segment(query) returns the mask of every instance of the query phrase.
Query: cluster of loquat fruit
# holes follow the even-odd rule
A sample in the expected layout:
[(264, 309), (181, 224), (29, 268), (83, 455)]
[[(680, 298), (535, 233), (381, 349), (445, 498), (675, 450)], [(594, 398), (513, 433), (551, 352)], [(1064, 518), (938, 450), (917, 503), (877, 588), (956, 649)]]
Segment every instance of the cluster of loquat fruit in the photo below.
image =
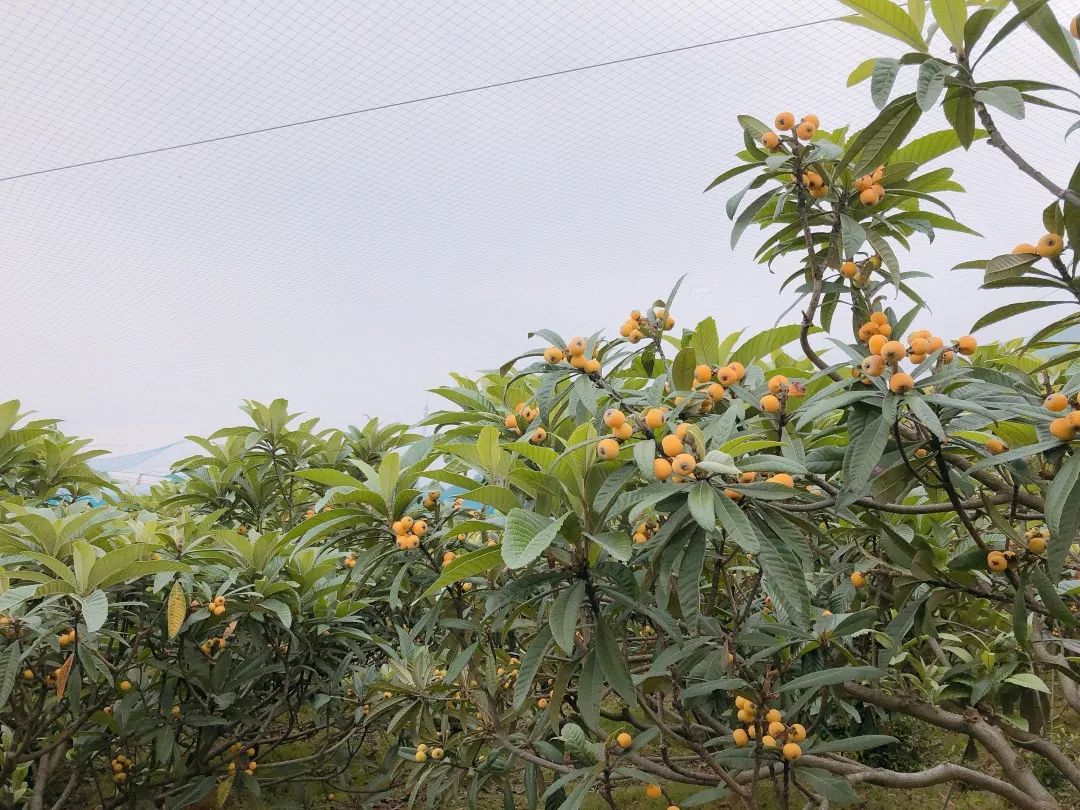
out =
[(759, 401), (759, 406), (762, 411), (772, 414), (781, 413), (786, 409), (786, 403), (789, 398), (798, 398), (805, 395), (806, 390), (804, 385), (798, 381), (789, 381), (786, 376), (777, 374), (770, 378), (767, 384), (769, 393), (762, 396)]
[(757, 737), (759, 724), (763, 733), (760, 740), (760, 747), (767, 750), (776, 751), (787, 761), (797, 760), (802, 754), (800, 743), (806, 739), (807, 734), (805, 728), (800, 724), (784, 724), (781, 710), (769, 707), (762, 718), (758, 716), (758, 707), (751, 701), (738, 695), (735, 699), (736, 718), (747, 728), (735, 728), (732, 732), (733, 743), (738, 747), (744, 747)]
[(355, 551), (349, 551), (344, 559), (342, 564), (345, 568), (350, 569), (354, 568), (357, 563), (357, 556)]
[(414, 756), (414, 760), (419, 763), (426, 762), (429, 757), (433, 760), (437, 761), (443, 759), (445, 755), (444, 749), (438, 746), (430, 747), (425, 743), (417, 744)]
[[(1053, 392), (1046, 397), (1043, 404), (1046, 410), (1058, 414), (1064, 414), (1052, 420), (1049, 425), (1050, 433), (1060, 441), (1069, 442), (1075, 439), (1080, 433), (1080, 393), (1071, 401), (1065, 394), (1058, 392)], [(1063, 413), (1072, 406), (1072, 410), (1068, 414)]]
[(223, 616), (226, 612), (226, 600), (224, 596), (219, 595), (214, 597), (208, 608), (209, 611), (213, 616), (218, 617)]
[(916, 385), (910, 374), (899, 370), (899, 362), (907, 360), (916, 365), (923, 362), (929, 354), (942, 350), (939, 360), (942, 364), (952, 362), (955, 351), (966, 356), (973, 354), (977, 347), (977, 340), (970, 335), (961, 337), (947, 350), (943, 339), (925, 330), (916, 330), (909, 335), (907, 347), (900, 340), (892, 339), (892, 326), (883, 312), (873, 312), (868, 320), (861, 325), (858, 331), (858, 337), (867, 344), (869, 354), (853, 372), (854, 376), (863, 376), (863, 383), (870, 384), (869, 378), (879, 377), (890, 369), (889, 388), (893, 393), (902, 394), (912, 390)]
[(1026, 254), (1034, 254), (1040, 257), (1053, 259), (1058, 257), (1064, 249), (1064, 241), (1061, 235), (1053, 233), (1045, 233), (1034, 245), (1029, 243), (1020, 243), (1014, 247), (1011, 253), (1015, 255)]
[(780, 112), (774, 119), (775, 128), (786, 135), (779, 135), (775, 132), (767, 131), (761, 137), (762, 145), (770, 151), (777, 151), (785, 141), (794, 143), (811, 140), (819, 127), (821, 122), (815, 114), (807, 114), (796, 124), (794, 115), (790, 112)]
[(657, 306), (643, 316), (641, 310), (633, 310), (626, 321), (620, 326), (619, 333), (631, 343), (635, 344), (646, 337), (652, 337), (674, 328), (676, 321), (664, 307)]
[(247, 761), (243, 771), (248, 777), (253, 776), (258, 766), (256, 759), (256, 749), (253, 747), (246, 747), (239, 741), (232, 744), (227, 752), (233, 757), (227, 764), (227, 770), (229, 774), (233, 774), (237, 769), (237, 760), (246, 759)]
[[(987, 568), (993, 573), (1002, 573), (1006, 571), (1011, 563), (1017, 558), (1018, 550), (1011, 548), (1013, 542), (1009, 540), (1004, 550), (995, 550), (988, 552), (986, 560)], [(1031, 528), (1025, 531), (1025, 538), (1026, 548), (1022, 546), (1019, 550), (1037, 556), (1041, 555), (1045, 552), (1050, 535), (1049, 529), (1044, 526)]]
[(390, 528), (395, 537), (397, 547), (402, 550), (413, 550), (419, 548), (421, 538), (426, 534), (428, 529), (426, 520), (420, 519), (415, 519), (407, 514), (392, 522)]
[[(588, 342), (583, 337), (577, 336), (567, 342), (565, 352), (558, 347), (553, 346), (546, 348), (543, 354), (545, 362), (551, 365), (557, 365), (566, 360), (572, 367), (591, 375), (600, 374), (601, 366), (599, 359), (594, 356), (588, 356), (589, 352)], [(592, 353), (595, 354), (595, 345)]]
[(60, 647), (66, 647), (75, 642), (76, 638), (76, 631), (72, 627), (57, 635), (57, 642)]
[(638, 523), (634, 529), (633, 538), (634, 542), (638, 544), (644, 544), (660, 529), (660, 520), (655, 516), (650, 516)]
[(134, 762), (123, 753), (119, 753), (115, 757), (111, 759), (111, 769), (113, 776), (113, 781), (117, 784), (122, 784), (126, 782), (128, 778), (128, 774), (134, 766)]
[(200, 645), (200, 650), (204, 655), (209, 656), (213, 655), (215, 651), (219, 651), (225, 648), (228, 643), (226, 638), (222, 637), (213, 637), (203, 641)]
[[(523, 429), (528, 427), (539, 415), (539, 410), (521, 402), (516, 405), (513, 413), (507, 414), (503, 422), (507, 429), (514, 431), (516, 435), (522, 435)], [(534, 444), (541, 444), (547, 439), (545, 428), (537, 426), (528, 438)], [(597, 373), (600, 366), (597, 362)]]
[(884, 176), (884, 166), (878, 166), (873, 172), (856, 179), (854, 185), (860, 201), (864, 206), (871, 207), (881, 202), (887, 193), (881, 182)]

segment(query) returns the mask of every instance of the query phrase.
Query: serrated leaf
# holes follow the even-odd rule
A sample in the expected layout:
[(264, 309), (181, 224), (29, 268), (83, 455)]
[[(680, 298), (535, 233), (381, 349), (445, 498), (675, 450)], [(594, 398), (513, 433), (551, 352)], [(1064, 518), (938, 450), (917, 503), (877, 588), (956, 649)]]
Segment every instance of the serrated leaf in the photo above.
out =
[(569, 588), (563, 590), (552, 606), (549, 617), (549, 622), (555, 643), (568, 655), (572, 654), (574, 650), (574, 640), (581, 608), (586, 592), (586, 586), (584, 580), (579, 580)]
[(999, 86), (977, 91), (974, 96), (975, 101), (998, 108), (1015, 119), (1023, 119), (1025, 115), (1024, 99), (1020, 91), (1012, 87), (1004, 86)]
[(1047, 569), (1050, 576), (1057, 577), (1062, 570), (1070, 548), (1080, 530), (1080, 454), (1074, 453), (1068, 459), (1055, 476), (1047, 492), (1045, 500), (1045, 517), (1050, 536), (1046, 549)]
[(899, 60), (890, 58), (881, 58), (874, 61), (871, 76), (871, 97), (876, 106), (881, 110), (887, 103), (896, 79), (900, 66)]
[(534, 681), (540, 666), (552, 644), (552, 628), (548, 625), (543, 625), (537, 632), (530, 641), (520, 663), (518, 675), (514, 685), (513, 709), (518, 709), (522, 707), (532, 691)]
[[(944, 84), (948, 71), (947, 67), (941, 62), (932, 59), (924, 62), (920, 65), (916, 88), (916, 102), (924, 112), (934, 107), (944, 88)], [(954, 0), (936, 0), (936, 2), (954, 2)]]
[(502, 550), (500, 546), (490, 546), (456, 557), (453, 561), (443, 568), (438, 578), (424, 591), (424, 596), (433, 595), (446, 586), (502, 565)]
[(570, 514), (566, 513), (554, 520), (520, 508), (515, 508), (508, 513), (501, 547), (503, 559), (507, 566), (512, 569), (520, 568), (532, 562), (555, 540), (562, 525)]
[(632, 679), (624, 656), (619, 649), (617, 641), (608, 627), (603, 617), (597, 617), (595, 644), (595, 650), (598, 657), (598, 663), (607, 681), (629, 707), (636, 705), (637, 701)]
[(868, 666), (843, 666), (809, 673), (791, 680), (779, 687), (778, 691), (781, 693), (803, 689), (813, 689), (855, 681), (872, 680), (878, 680), (887, 675), (885, 671), (876, 667)]
[(989, 260), (985, 267), (983, 284), (999, 281), (1006, 278), (1015, 278), (1023, 275), (1027, 268), (1040, 258), (1035, 254), (1007, 254), (996, 256)]

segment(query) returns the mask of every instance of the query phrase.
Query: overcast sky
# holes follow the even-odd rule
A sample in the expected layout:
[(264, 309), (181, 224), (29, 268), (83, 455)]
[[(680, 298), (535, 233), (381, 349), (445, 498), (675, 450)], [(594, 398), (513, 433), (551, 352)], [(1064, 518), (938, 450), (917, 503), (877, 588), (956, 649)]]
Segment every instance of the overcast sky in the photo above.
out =
[[(411, 422), (439, 404), (425, 389), (445, 382), (447, 371), (491, 368), (526, 347), (529, 329), (548, 326), (567, 334), (616, 329), (627, 313), (666, 293), (680, 273), (690, 274), (674, 313), (682, 326), (714, 314), (723, 330), (768, 328), (792, 300), (775, 294), (790, 264), (773, 276), (753, 262), (754, 232), (732, 252), (723, 203), (740, 185), (701, 195), (706, 183), (731, 164), (742, 139), (734, 115), (745, 112), (769, 121), (781, 109), (819, 114), (824, 127), (867, 121), (873, 112), (866, 84), (847, 90), (845, 76), (862, 58), (898, 54), (903, 46), (839, 22), (826, 24), (149, 156), (0, 182), (0, 246), (4, 301), (0, 316), (0, 399), (14, 398), (119, 452), (144, 449), (241, 421), (240, 400), (279, 397), (338, 426), (372, 415)], [(675, 2), (223, 2), (61, 2), (6, 0), (0, 14), (0, 176), (14, 175), (836, 17), (845, 9), (830, 0)], [(948, 272), (957, 261), (994, 255), (1038, 238), (1047, 195), (985, 144), (957, 158), (957, 177), (971, 192), (954, 200), (958, 216), (984, 233), (983, 240), (943, 233), (901, 262), (934, 275), (920, 286), (933, 310), (924, 325), (950, 338), (963, 334), (980, 314), (1011, 297), (977, 290), (977, 274)], [(1006, 134), (1048, 174), (1064, 182), (1080, 151), (1080, 135), (1062, 142), (1068, 116), (1036, 108), (1025, 122), (1003, 121)], [(1052, 53), (1029, 36), (987, 57), (987, 76), (1068, 81)], [(986, 332), (988, 337), (1027, 332), (1051, 316), (1038, 312)], [(899, 78), (905, 93), (914, 83), (913, 71)], [(945, 126), (936, 112), (923, 130)]]

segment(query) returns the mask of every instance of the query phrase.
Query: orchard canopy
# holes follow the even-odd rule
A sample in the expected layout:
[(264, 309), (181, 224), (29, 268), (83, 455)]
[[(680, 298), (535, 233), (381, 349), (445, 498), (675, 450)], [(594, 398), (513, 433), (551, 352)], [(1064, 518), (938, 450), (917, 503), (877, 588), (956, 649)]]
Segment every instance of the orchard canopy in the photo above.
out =
[[(847, 0), (852, 24), (890, 35), (898, 49), (858, 65), (849, 83), (867, 84), (880, 114), (850, 128), (804, 111), (739, 114), (745, 147), (709, 189), (727, 192), (733, 239), (758, 239), (760, 263), (785, 275), (792, 321), (754, 335), (679, 321), (679, 290), (643, 292), (622, 324), (585, 324), (577, 337), (537, 328), (521, 354), (482, 376), (455, 375), (436, 391), (447, 405), (421, 422), (329, 429), (281, 401), (244, 403), (244, 422), (194, 440), (200, 450), (146, 495), (121, 491), (92, 466), (98, 451), (9, 400), (0, 410), (0, 804), (31, 808), (266, 807), (627, 808), (901, 806), (1061, 808), (1080, 806), (1080, 547), (1080, 348), (1072, 337), (1080, 326), (1080, 172), (1050, 178), (1009, 145), (997, 123), (1036, 104), (1077, 115), (1077, 89), (1032, 79), (982, 80), (978, 68), (999, 42), (1023, 28), (1038, 34), (1038, 59), (1057, 59), (1078, 77), (1077, 20), (1058, 21), (1043, 0), (1000, 2)], [(1044, 229), (1014, 246), (986, 238), (987, 252), (956, 269), (956, 285), (1017, 291), (1017, 302), (986, 313), (966, 335), (939, 334), (902, 259), (910, 240), (972, 227), (954, 219), (948, 198), (963, 191), (941, 158), (964, 161), (966, 149), (997, 153), (1002, 172), (1023, 173), (1045, 189)], [(1022, 312), (1047, 314), (1034, 335), (981, 346), (978, 330)], [(1076, 151), (1073, 124), (1053, 148)], [(919, 121), (940, 127), (912, 138)]]

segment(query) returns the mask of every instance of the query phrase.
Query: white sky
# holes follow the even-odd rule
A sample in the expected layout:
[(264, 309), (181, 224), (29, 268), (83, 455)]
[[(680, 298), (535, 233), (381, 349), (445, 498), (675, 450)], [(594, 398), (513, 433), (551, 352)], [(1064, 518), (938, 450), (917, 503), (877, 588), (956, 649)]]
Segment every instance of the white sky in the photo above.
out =
[[(241, 422), (240, 399), (282, 397), (331, 424), (357, 423), (367, 415), (411, 421), (440, 401), (424, 390), (445, 381), (447, 371), (489, 368), (525, 348), (529, 329), (548, 326), (567, 334), (617, 328), (628, 311), (666, 293), (680, 273), (690, 274), (673, 314), (686, 326), (711, 313), (725, 330), (768, 328), (792, 300), (775, 293), (790, 264), (773, 276), (752, 261), (754, 231), (732, 253), (723, 202), (741, 186), (701, 195), (742, 144), (737, 112), (769, 120), (781, 109), (819, 114), (825, 128), (872, 115), (867, 85), (845, 89), (846, 74), (863, 58), (899, 54), (902, 45), (834, 21), (814, 27), (171, 152), (0, 183), (1, 393), (123, 453)], [(9, 0), (0, 7), (0, 177), (122, 154), (838, 16), (845, 9), (830, 0), (510, 3), (148, 0), (80, 3)], [(978, 315), (1016, 295), (976, 291), (977, 274), (947, 272), (958, 261), (995, 255), (1039, 236), (1047, 195), (987, 146), (978, 145), (959, 161), (957, 177), (971, 193), (953, 196), (959, 217), (987, 235), (983, 240), (942, 233), (902, 263), (934, 274), (919, 287), (934, 310), (925, 325), (949, 337), (965, 333)], [(1066, 181), (1080, 148), (1060, 139), (1070, 117), (1033, 107), (1026, 122), (1002, 121), (1006, 134), (1049, 175)], [(1029, 36), (988, 56), (987, 76), (1067, 81), (1056, 57)], [(986, 331), (985, 337), (1024, 333), (1049, 317), (1038, 312)], [(913, 71), (901, 75), (898, 92), (914, 85)], [(945, 126), (938, 112), (922, 130)], [(1063, 19), (1067, 3), (1050, 4)]]

